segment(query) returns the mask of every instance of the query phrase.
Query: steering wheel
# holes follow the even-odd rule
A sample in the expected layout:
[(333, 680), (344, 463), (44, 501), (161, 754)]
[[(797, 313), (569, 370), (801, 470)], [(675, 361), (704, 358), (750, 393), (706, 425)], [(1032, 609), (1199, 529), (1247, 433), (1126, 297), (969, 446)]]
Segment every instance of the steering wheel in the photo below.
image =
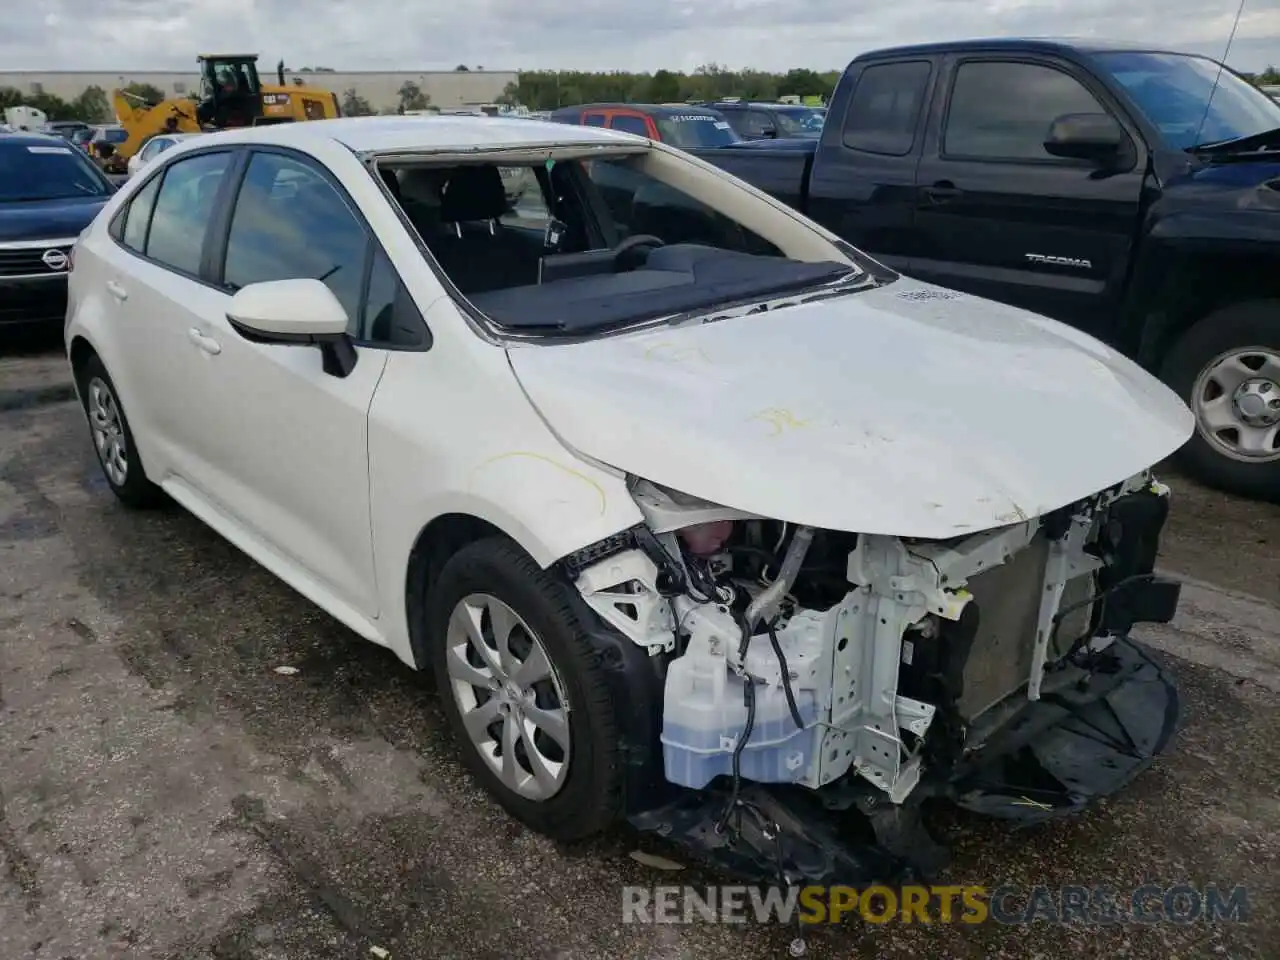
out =
[(636, 256), (635, 251), (643, 247), (658, 247), (665, 246), (665, 241), (655, 235), (647, 234), (637, 234), (628, 237), (623, 240), (614, 248), (613, 255), (615, 266), (622, 270), (629, 270), (639, 266), (642, 261)]

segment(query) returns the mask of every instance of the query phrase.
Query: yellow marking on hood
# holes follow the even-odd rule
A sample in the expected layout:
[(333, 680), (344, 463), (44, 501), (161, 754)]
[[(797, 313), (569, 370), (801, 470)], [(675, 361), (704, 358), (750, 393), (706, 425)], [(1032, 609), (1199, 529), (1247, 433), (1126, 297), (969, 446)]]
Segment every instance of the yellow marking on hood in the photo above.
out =
[(767, 423), (772, 429), (769, 436), (777, 436), (788, 430), (808, 427), (813, 421), (809, 419), (802, 420), (798, 418), (789, 410), (777, 408), (770, 408), (760, 411), (747, 419), (752, 420), (757, 420)]
[(489, 458), (472, 468), (468, 476), (468, 488), (470, 489), (477, 473), (498, 462), (516, 458), (526, 458), (545, 463), (581, 481), (591, 487), (599, 499), (599, 513), (602, 517), (606, 513), (607, 496), (603, 487), (592, 478), (577, 470), (540, 453), (525, 451), (512, 451), (499, 454)]

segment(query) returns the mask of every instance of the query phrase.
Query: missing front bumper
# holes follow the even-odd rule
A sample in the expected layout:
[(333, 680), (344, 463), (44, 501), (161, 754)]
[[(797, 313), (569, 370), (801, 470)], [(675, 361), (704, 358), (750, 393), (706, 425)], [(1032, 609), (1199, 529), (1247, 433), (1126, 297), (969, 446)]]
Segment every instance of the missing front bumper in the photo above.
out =
[(831, 885), (905, 881), (932, 877), (945, 864), (945, 849), (935, 841), (921, 819), (921, 803), (928, 798), (941, 798), (973, 812), (1028, 824), (1078, 812), (1094, 801), (1122, 789), (1167, 748), (1180, 723), (1180, 700), (1174, 677), (1136, 641), (1122, 638), (1094, 657), (1086, 683), (1048, 691), (1037, 701), (1027, 701), (999, 730), (948, 770), (927, 773), (905, 804), (895, 804), (853, 774), (820, 790), (744, 784), (731, 811), (727, 829), (720, 826), (732, 797), (728, 789), (686, 790), (667, 805), (631, 816), (631, 822), (640, 829), (655, 832), (736, 877), (749, 881)]

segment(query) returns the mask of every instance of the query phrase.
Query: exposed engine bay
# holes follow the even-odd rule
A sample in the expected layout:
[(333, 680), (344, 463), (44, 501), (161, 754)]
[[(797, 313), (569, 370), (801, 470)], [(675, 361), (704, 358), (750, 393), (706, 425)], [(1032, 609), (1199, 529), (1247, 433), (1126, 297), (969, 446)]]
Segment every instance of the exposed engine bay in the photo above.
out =
[[(938, 866), (941, 853), (917, 824), (918, 800), (939, 795), (984, 813), (1030, 820), (1069, 811), (1122, 785), (1164, 747), (1177, 721), (1177, 691), (1156, 664), (1126, 637), (1133, 623), (1171, 620), (1180, 586), (1153, 573), (1159, 535), (1168, 511), (1168, 489), (1146, 473), (1053, 513), (945, 542), (821, 530), (744, 514), (634, 479), (630, 489), (647, 522), (568, 558), (566, 564), (586, 602), (600, 617), (658, 663), (661, 680), (661, 767), (668, 783), (684, 790), (662, 808), (643, 811), (632, 821), (723, 855), (734, 871), (839, 883), (899, 867), (918, 874)], [(819, 821), (821, 812), (854, 808), (868, 816), (875, 836), (866, 850), (841, 850)], [(1132, 763), (1082, 747), (1085, 739), (1126, 755)]]

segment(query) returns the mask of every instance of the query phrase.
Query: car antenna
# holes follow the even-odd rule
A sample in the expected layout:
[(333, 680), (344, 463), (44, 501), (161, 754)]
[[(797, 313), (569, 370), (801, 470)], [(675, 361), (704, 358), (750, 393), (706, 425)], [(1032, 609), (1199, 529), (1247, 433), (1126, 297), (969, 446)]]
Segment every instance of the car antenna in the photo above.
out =
[(1225, 63), (1233, 43), (1243, 12), (1246, 0), (1240, 0), (1231, 31), (1222, 57), (1218, 64), (1218, 69), (1199, 125), (1192, 143), (1198, 144), (1212, 104), (1212, 100), (1219, 86), (1222, 73), (1225, 68)]

